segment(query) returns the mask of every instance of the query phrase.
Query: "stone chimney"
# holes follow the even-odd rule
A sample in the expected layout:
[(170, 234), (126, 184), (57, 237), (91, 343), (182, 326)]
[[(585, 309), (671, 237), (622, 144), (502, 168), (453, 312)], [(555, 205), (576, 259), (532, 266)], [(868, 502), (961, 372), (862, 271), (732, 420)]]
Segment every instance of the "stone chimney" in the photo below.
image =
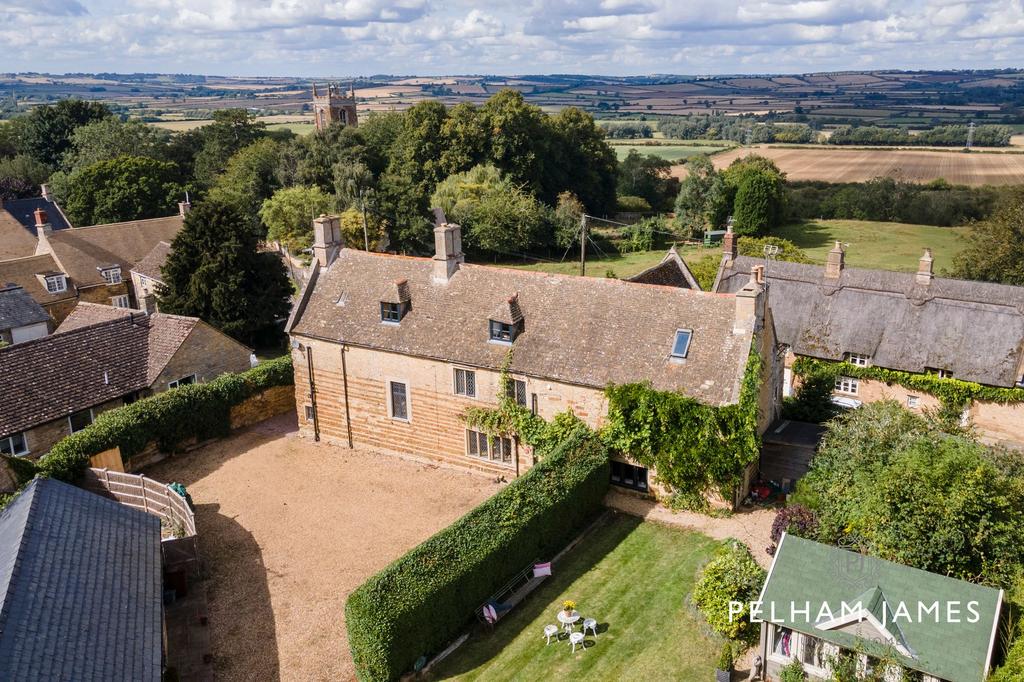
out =
[(321, 267), (329, 266), (337, 256), (340, 249), (344, 247), (343, 239), (341, 234), (340, 217), (323, 215), (313, 220), (314, 239), (312, 248), (314, 256)]
[(919, 261), (919, 267), (916, 276), (916, 284), (925, 286), (929, 285), (934, 276), (933, 271), (933, 260), (932, 253), (930, 248), (925, 248), (924, 252)]
[(50, 202), (51, 200), (51, 196), (49, 190), (48, 184), (42, 184), (40, 187), (41, 196), (45, 201)]
[(756, 332), (759, 328), (764, 315), (764, 276), (763, 266), (753, 266), (749, 282), (735, 294), (735, 305), (734, 334), (744, 334), (750, 332)]
[(844, 252), (842, 243), (836, 240), (835, 245), (828, 255), (825, 270), (825, 277), (832, 279), (839, 279), (844, 266)]
[(439, 208), (434, 208), (436, 225), (434, 229), (435, 243), (435, 254), (433, 258), (433, 281), (440, 283), (447, 283), (465, 261), (461, 243), (461, 227), (457, 224), (447, 222), (443, 210)]
[(731, 219), (727, 226), (726, 232), (723, 238), (723, 255), (727, 263), (730, 263), (736, 259), (738, 254), (738, 247), (735, 233), (733, 231)]
[(191, 202), (187, 200), (178, 203), (179, 214), (183, 219), (191, 209)]
[(35, 225), (37, 234), (48, 234), (52, 233), (52, 225), (49, 221), (47, 212), (42, 209), (38, 208), (34, 210)]

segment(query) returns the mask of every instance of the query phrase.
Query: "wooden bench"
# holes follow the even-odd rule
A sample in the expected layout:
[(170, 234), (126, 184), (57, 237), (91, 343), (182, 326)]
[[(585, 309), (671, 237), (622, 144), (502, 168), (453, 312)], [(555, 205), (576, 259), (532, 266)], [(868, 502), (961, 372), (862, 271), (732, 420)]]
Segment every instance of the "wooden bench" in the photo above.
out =
[(493, 626), (493, 623), (489, 623), (484, 614), (484, 608), (489, 604), (494, 603), (509, 607), (500, 611), (496, 610), (496, 622), (507, 614), (531, 592), (549, 576), (534, 577), (533, 573), (535, 564), (539, 563), (539, 560), (535, 560), (531, 564), (517, 574), (504, 585), (483, 604), (476, 609), (475, 613), (479, 621), (484, 624)]

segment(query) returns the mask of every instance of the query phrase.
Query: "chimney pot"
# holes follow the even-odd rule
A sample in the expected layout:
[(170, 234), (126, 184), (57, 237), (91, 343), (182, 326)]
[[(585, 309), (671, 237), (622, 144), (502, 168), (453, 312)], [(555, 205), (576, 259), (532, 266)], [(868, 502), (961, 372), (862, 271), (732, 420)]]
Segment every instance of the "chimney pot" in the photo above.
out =
[(917, 284), (926, 286), (929, 285), (934, 276), (933, 271), (933, 260), (932, 253), (930, 248), (926, 248), (922, 256), (919, 261), (919, 267), (915, 278)]
[(735, 233), (733, 231), (731, 217), (723, 239), (723, 254), (727, 260), (731, 262), (737, 258), (738, 254), (738, 246)]

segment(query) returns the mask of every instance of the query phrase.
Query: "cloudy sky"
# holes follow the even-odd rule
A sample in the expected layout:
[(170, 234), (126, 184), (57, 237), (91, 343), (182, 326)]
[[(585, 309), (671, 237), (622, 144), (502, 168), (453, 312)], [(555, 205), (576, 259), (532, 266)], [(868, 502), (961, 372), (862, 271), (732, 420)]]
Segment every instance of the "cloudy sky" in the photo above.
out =
[(481, 2), (439, 0), (0, 0), (0, 71), (142, 71), (242, 75), (346, 76), (375, 74), (566, 73), (634, 74), (663, 73), (691, 74), (789, 72), (876, 68), (977, 68), (1024, 66), (1024, 0), (973, 0), (952, 3), (941, 0), (746, 0), (532, 0)]

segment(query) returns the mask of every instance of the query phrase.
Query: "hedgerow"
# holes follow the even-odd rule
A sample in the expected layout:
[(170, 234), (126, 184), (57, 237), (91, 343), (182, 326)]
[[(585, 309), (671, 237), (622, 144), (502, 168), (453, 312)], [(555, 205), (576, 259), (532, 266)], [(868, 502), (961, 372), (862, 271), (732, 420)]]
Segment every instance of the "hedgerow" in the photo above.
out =
[(239, 374), (225, 374), (207, 383), (182, 386), (100, 414), (90, 426), (59, 441), (38, 464), (38, 473), (70, 482), (76, 480), (88, 465), (91, 456), (114, 447), (120, 448), (122, 458), (126, 460), (139, 452), (152, 440), (162, 452), (175, 452), (189, 439), (203, 440), (227, 435), (230, 429), (230, 412), (232, 407), (271, 387), (292, 384), (293, 378), (290, 355), (262, 363), (254, 368)]
[(412, 668), (417, 659), (438, 651), (472, 620), (474, 612), (516, 572), (538, 558), (546, 558), (566, 544), (598, 507), (609, 485), (609, 464), (601, 441), (589, 430), (575, 429), (574, 435), (544, 453), (539, 463), (500, 492), (381, 571), (351, 594), (346, 605), (346, 627), (358, 678), (364, 682), (381, 682), (395, 679)]

